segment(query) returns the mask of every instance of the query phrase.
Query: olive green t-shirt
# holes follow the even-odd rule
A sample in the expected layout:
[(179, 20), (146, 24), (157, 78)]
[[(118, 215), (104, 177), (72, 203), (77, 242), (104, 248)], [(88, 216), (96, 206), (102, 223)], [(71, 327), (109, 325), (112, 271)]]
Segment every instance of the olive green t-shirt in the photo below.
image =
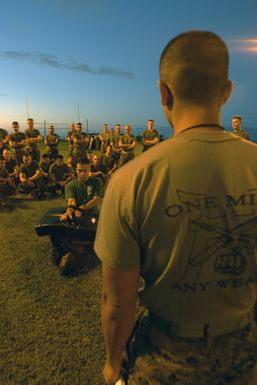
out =
[(87, 138), (87, 134), (86, 134), (82, 132), (75, 132), (73, 135), (73, 147), (75, 152), (78, 151), (82, 151), (87, 149), (87, 143), (85, 141), (79, 143), (74, 142), (74, 140), (75, 138), (79, 140), (83, 139), (85, 140)]
[(14, 142), (15, 143), (15, 147), (18, 147), (18, 150), (20, 147), (20, 149), (24, 147), (25, 145), (21, 144), (22, 141), (26, 139), (26, 137), (24, 133), (19, 131), (16, 133), (12, 133), (10, 136), (10, 141)]
[(139, 270), (145, 284), (140, 296), (142, 303), (162, 317), (179, 323), (206, 324), (221, 324), (225, 331), (232, 318), (240, 320), (250, 313), (256, 301), (257, 283), (257, 156), (257, 145), (226, 132), (211, 132), (207, 133), (191, 130), (177, 135), (146, 152), (129, 164), (125, 165), (114, 174), (107, 188), (102, 205), (95, 243), (95, 251), (104, 264), (113, 269), (122, 271)]
[(55, 163), (54, 163), (50, 166), (49, 171), (49, 175), (53, 174), (58, 181), (62, 181), (66, 180), (71, 173), (69, 168), (67, 164), (65, 164), (65, 163), (60, 166), (59, 166)]
[[(135, 141), (136, 143), (136, 139), (134, 135), (126, 135), (126, 134), (122, 136), (121, 139), (120, 139), (123, 144), (129, 144), (129, 145), (134, 143)], [(123, 151), (128, 152), (134, 152), (134, 149), (131, 149), (123, 148)]]
[[(38, 129), (32, 128), (34, 129), (26, 129), (24, 133), (25, 133), (26, 137), (30, 139), (31, 138), (36, 138), (40, 135), (40, 131)], [(30, 142), (29, 145), (32, 149), (33, 148), (37, 147), (38, 144), (34, 142)]]
[[(0, 170), (0, 177), (6, 179), (9, 177), (9, 173), (7, 169), (5, 168), (1, 169)], [(0, 183), (5, 183), (2, 181), (0, 181)]]
[(145, 147), (151, 147), (155, 145), (153, 144), (145, 143), (146, 140), (152, 140), (156, 138), (160, 139), (159, 138), (159, 134), (158, 131), (154, 129), (152, 130), (147, 129), (143, 131), (141, 136), (142, 144)]
[[(56, 148), (58, 145), (59, 137), (60, 136), (54, 133), (52, 134), (50, 134), (46, 135), (47, 145), (48, 146), (52, 148)], [(57, 144), (56, 142), (57, 140)]]
[(78, 178), (67, 183), (65, 187), (65, 196), (66, 200), (67, 200), (71, 198), (75, 199), (77, 207), (88, 202), (97, 196), (102, 196), (102, 183), (100, 179), (95, 177), (89, 177), (87, 181), (80, 181)]
[(21, 164), (19, 172), (22, 173), (24, 173), (26, 176), (26, 178), (29, 178), (33, 176), (40, 167), (37, 161), (32, 160), (29, 166), (25, 165), (26, 164)]

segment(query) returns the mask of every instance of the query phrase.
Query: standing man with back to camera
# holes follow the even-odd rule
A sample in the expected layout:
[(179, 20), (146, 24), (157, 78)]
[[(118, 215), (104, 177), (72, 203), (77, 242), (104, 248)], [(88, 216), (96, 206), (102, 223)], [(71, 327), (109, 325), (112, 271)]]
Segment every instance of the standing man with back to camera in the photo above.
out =
[[(233, 385), (255, 385), (257, 381), (257, 349), (256, 324), (251, 316), (256, 302), (257, 263), (256, 237), (257, 227), (256, 205), (257, 201), (257, 146), (226, 131), (221, 125), (221, 108), (230, 96), (232, 84), (228, 77), (228, 50), (223, 40), (213, 33), (204, 31), (190, 31), (177, 36), (168, 43), (161, 56), (159, 86), (164, 113), (174, 130), (174, 136), (151, 149), (115, 173), (107, 189), (101, 212), (95, 244), (95, 250), (103, 264), (102, 324), (106, 349), (106, 360), (103, 372), (106, 383), (112, 385), (119, 378), (122, 366), (122, 356), (126, 343), (129, 348), (129, 375), (128, 384)], [(140, 300), (146, 309), (133, 331), (140, 276), (145, 282), (139, 293)]]

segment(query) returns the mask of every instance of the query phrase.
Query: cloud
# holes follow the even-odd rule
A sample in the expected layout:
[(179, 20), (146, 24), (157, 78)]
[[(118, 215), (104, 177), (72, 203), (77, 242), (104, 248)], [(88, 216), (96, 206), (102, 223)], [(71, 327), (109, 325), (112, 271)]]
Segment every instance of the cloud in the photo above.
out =
[(2, 92), (0, 92), (0, 96), (4, 96), (3, 97), (7, 96), (7, 94)]
[(120, 69), (109, 66), (104, 65), (98, 68), (91, 68), (88, 64), (81, 62), (70, 60), (63, 60), (55, 55), (49, 54), (42, 52), (13, 51), (4, 51), (0, 56), (4, 58), (19, 61), (28, 61), (40, 65), (51, 67), (57, 69), (66, 69), (78, 72), (87, 73), (98, 75), (108, 75), (125, 77), (131, 79), (134, 77), (132, 72), (128, 70), (124, 69)]

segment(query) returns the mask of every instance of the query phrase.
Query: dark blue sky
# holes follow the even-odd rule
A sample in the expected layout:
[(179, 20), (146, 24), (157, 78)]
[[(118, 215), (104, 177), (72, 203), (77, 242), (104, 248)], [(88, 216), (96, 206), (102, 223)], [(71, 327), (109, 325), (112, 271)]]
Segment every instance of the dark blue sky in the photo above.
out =
[[(90, 128), (94, 130), (102, 126), (105, 121), (112, 125), (117, 122), (130, 124), (135, 127), (143, 127), (149, 117), (155, 119), (157, 127), (168, 126), (161, 110), (157, 85), (158, 75), (158, 63), (161, 52), (168, 40), (183, 31), (193, 29), (207, 29), (215, 32), (225, 39), (231, 50), (230, 78), (234, 81), (234, 92), (223, 113), (223, 123), (229, 125), (232, 114), (242, 114), (246, 126), (257, 126), (256, 96), (257, 82), (256, 70), (257, 66), (257, 42), (239, 41), (243, 39), (257, 39), (257, 1), (222, 0), (214, 1), (204, 0), (161, 0), (157, 1), (137, 0), (44, 0), (13, 0), (1, 3), (0, 48), (0, 126), (8, 128), (12, 120), (18, 120), (24, 128), (27, 116), (26, 97), (28, 97), (29, 114), (37, 121), (60, 122), (70, 122), (78, 119), (77, 106), (79, 101), (80, 119), (85, 122), (88, 117)], [(248, 47), (252, 47), (252, 51), (247, 51)]]

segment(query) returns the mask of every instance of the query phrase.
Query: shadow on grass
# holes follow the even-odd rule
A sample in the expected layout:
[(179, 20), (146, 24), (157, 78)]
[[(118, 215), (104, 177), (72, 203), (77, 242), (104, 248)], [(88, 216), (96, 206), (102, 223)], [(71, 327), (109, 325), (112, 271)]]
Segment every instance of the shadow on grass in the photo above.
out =
[(69, 268), (60, 268), (61, 264), (61, 262), (59, 266), (60, 274), (65, 277), (67, 278), (71, 278), (76, 277), (83, 274), (84, 275), (88, 274), (93, 270), (100, 265), (100, 262), (96, 256), (91, 246), (86, 252), (84, 257), (85, 259), (85, 263), (84, 261), (83, 266), (77, 268), (77, 269), (70, 271)]

